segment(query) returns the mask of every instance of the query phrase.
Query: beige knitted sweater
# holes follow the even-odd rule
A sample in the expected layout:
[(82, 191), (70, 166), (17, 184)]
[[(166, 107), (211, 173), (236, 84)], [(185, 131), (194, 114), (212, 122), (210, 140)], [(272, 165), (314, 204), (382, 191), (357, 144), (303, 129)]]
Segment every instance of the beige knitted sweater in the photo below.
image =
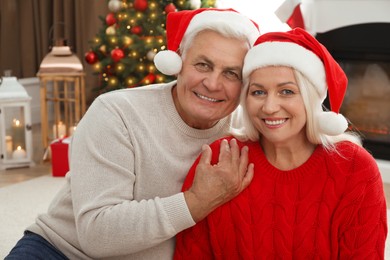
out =
[(222, 120), (212, 128), (207, 130), (194, 129), (185, 124), (176, 111), (170, 91), (176, 82), (170, 83), (116, 91), (101, 95), (95, 100), (82, 119), (78, 126), (71, 145), (70, 170), (66, 177), (67, 182), (52, 202), (47, 213), (39, 216), (34, 224), (27, 229), (40, 234), (71, 259), (156, 259), (160, 260), (172, 259), (174, 248), (174, 236), (179, 232), (195, 224), (190, 214), (183, 195), (180, 191), (185, 177), (190, 167), (200, 152), (201, 146), (225, 135), (229, 129), (229, 119)]

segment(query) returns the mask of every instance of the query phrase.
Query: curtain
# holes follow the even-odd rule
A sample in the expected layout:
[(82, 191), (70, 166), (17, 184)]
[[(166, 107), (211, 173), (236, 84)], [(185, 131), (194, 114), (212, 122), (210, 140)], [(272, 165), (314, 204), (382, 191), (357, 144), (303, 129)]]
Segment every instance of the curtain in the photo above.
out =
[(83, 64), (86, 75), (86, 95), (89, 102), (93, 99), (95, 94), (90, 91), (97, 82), (96, 76), (92, 75), (92, 69), (84, 60), (84, 53), (89, 50), (89, 43), (96, 34), (102, 25), (99, 16), (105, 16), (108, 12), (107, 1), (99, 0), (0, 0), (0, 75), (3, 76), (3, 70), (12, 70), (12, 75), (18, 78), (22, 78), (35, 77), (39, 69), (40, 63), (57, 39), (65, 39), (67, 44), (79, 58)]

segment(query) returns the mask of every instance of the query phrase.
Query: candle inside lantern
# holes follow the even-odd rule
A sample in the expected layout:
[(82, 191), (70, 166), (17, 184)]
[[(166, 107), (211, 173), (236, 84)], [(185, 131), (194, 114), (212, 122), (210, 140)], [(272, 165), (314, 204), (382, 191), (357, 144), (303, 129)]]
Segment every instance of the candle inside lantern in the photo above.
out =
[(13, 149), (13, 145), (12, 136), (8, 135), (6, 137), (6, 147), (7, 155), (10, 156), (11, 156)]
[(19, 146), (18, 146), (16, 150), (13, 151), (12, 156), (13, 159), (22, 159), (26, 158), (26, 154), (27, 155), (25, 150), (21, 148), (23, 147)]
[[(58, 124), (54, 124), (53, 127), (53, 134), (55, 139), (58, 138), (64, 138), (66, 135), (66, 128), (65, 123), (64, 125), (62, 121), (59, 121)], [(57, 131), (58, 128), (58, 133)]]
[(13, 149), (15, 149), (19, 146), (23, 146), (24, 144), (24, 128), (21, 122), (17, 119), (13, 119), (12, 130), (12, 141)]
[(69, 128), (69, 134), (71, 137), (74, 133), (76, 129), (76, 126), (72, 126), (70, 127)]

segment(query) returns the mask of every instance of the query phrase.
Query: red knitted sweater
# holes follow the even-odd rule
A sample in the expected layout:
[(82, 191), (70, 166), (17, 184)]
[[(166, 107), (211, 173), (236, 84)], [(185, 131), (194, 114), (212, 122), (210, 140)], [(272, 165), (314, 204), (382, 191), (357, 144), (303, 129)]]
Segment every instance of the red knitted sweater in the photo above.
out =
[[(269, 163), (258, 143), (246, 143), (249, 147), (249, 160), (255, 164), (255, 175), (249, 187), (233, 200), (218, 208), (205, 219), (177, 235), (175, 259), (336, 259), (384, 259), (385, 240), (387, 235), (386, 204), (381, 177), (375, 161), (371, 155), (362, 148), (349, 142), (342, 142), (337, 145), (339, 153), (328, 153), (319, 145), (307, 162), (295, 169), (287, 171), (278, 170)], [(192, 183), (198, 159), (191, 169), (183, 186), (183, 190), (188, 189)], [(220, 140), (212, 144), (213, 156), (213, 163), (217, 162)]]

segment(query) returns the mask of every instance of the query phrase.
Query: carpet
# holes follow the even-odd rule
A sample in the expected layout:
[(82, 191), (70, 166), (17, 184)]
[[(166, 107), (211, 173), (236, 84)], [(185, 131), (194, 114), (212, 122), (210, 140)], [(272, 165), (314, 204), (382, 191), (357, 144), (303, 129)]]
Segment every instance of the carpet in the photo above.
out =
[[(38, 214), (46, 212), (50, 202), (65, 182), (65, 179), (61, 177), (53, 177), (50, 175), (39, 177), (31, 180), (0, 188), (0, 259), (3, 259), (21, 237), (25, 228), (34, 222)], [(386, 245), (386, 252), (385, 259), (390, 260), (390, 242), (387, 238)], [(388, 216), (390, 216), (390, 210), (388, 210)]]
[(50, 175), (46, 175), (23, 182), (0, 188), (0, 259), (3, 259), (22, 236), (25, 228), (33, 223), (38, 214), (46, 212), (49, 204), (52, 199), (60, 189), (65, 182), (65, 178), (59, 177), (53, 177)]

